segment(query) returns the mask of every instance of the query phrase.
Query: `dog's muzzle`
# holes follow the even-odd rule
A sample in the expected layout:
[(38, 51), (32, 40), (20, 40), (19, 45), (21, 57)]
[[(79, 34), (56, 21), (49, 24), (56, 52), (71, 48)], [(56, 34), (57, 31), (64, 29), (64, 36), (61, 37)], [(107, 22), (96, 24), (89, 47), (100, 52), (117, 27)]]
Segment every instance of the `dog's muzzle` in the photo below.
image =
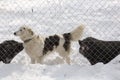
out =
[(16, 32), (13, 34), (16, 35)]

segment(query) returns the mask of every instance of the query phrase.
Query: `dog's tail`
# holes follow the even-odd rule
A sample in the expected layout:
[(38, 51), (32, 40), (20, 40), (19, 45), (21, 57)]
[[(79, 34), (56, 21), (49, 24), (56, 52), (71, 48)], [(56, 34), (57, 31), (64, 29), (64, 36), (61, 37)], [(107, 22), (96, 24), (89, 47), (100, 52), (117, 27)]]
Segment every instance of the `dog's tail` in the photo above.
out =
[(73, 41), (77, 41), (82, 37), (84, 30), (85, 26), (84, 25), (80, 25), (80, 26), (76, 28), (76, 29), (71, 32), (70, 31), (71, 37), (72, 42)]

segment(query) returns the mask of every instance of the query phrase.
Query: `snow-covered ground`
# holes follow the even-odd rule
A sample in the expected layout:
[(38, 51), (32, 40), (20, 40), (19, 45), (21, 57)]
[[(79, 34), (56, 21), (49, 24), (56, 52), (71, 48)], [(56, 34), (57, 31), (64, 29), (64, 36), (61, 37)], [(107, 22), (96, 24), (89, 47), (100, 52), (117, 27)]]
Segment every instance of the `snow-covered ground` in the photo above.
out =
[[(83, 38), (90, 36), (97, 37), (95, 38), (106, 40), (120, 40), (120, 1), (118, 0), (0, 0), (0, 42), (1, 42), (7, 39), (14, 39), (20, 41), (22, 41), (21, 40), (13, 35), (13, 32), (17, 30), (21, 25), (27, 25), (31, 27), (37, 34), (41, 34), (45, 36), (48, 36), (54, 34), (60, 34), (62, 33), (71, 31), (82, 23), (83, 24), (85, 24), (86, 28), (84, 33)], [(6, 65), (1, 62), (0, 65), (0, 80), (120, 80), (120, 66), (119, 59), (120, 61), (120, 56), (117, 57), (107, 65), (103, 65), (102, 63), (99, 63), (93, 66), (91, 66), (88, 62), (83, 56), (79, 54), (78, 50), (79, 46), (76, 42), (74, 42), (72, 48), (73, 49), (71, 53), (72, 65), (62, 64), (47, 65), (43, 65), (37, 64), (33, 65), (29, 63), (29, 58), (25, 53), (25, 51), (23, 51), (15, 57), (11, 64)], [(54, 55), (50, 55), (50, 59), (54, 58)], [(46, 60), (47, 63), (49, 63), (50, 60)]]

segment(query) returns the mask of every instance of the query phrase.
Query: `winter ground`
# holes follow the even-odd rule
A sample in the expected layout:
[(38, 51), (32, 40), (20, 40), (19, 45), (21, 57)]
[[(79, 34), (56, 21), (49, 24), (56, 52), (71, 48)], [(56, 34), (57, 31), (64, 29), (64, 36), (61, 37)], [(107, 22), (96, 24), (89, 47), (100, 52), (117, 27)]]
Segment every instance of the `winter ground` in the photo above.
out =
[[(54, 34), (59, 34), (73, 30), (76, 27), (81, 23), (86, 25), (86, 28), (84, 33), (83, 38), (90, 36), (105, 40), (120, 40), (120, 26), (119, 28), (120, 22), (120, 1), (118, 0), (23, 0), (0, 0), (0, 42), (1, 42), (7, 39), (14, 39), (20, 41), (22, 41), (21, 40), (13, 35), (13, 32), (17, 30), (21, 25), (28, 25), (32, 27), (34, 31), (38, 34), (41, 34), (46, 36)], [(91, 66), (88, 62), (83, 56), (79, 54), (78, 50), (79, 46), (77, 43), (73, 43), (71, 56), (72, 60), (72, 65), (63, 64), (55, 65), (57, 64), (51, 65), (43, 65), (37, 64), (33, 65), (29, 63), (29, 59), (23, 50), (19, 55), (17, 55), (11, 64), (6, 65), (1, 62), (0, 65), (0, 80), (120, 80), (120, 66), (119, 59), (120, 61), (120, 56), (117, 57), (107, 65), (103, 65), (102, 63), (99, 63), (93, 66)], [(54, 55), (53, 55), (47, 58), (53, 59)], [(47, 63), (51, 63), (47, 60), (46, 61)], [(52, 62), (55, 63), (57, 62)]]

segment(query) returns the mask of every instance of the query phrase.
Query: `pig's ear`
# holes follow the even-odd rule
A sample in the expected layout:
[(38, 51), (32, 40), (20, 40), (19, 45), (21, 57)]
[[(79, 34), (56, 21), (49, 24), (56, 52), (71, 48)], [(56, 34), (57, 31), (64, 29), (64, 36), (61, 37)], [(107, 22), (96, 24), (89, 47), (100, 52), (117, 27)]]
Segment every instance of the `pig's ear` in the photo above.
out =
[(82, 41), (81, 40), (78, 41), (80, 46), (81, 44), (82, 46)]

